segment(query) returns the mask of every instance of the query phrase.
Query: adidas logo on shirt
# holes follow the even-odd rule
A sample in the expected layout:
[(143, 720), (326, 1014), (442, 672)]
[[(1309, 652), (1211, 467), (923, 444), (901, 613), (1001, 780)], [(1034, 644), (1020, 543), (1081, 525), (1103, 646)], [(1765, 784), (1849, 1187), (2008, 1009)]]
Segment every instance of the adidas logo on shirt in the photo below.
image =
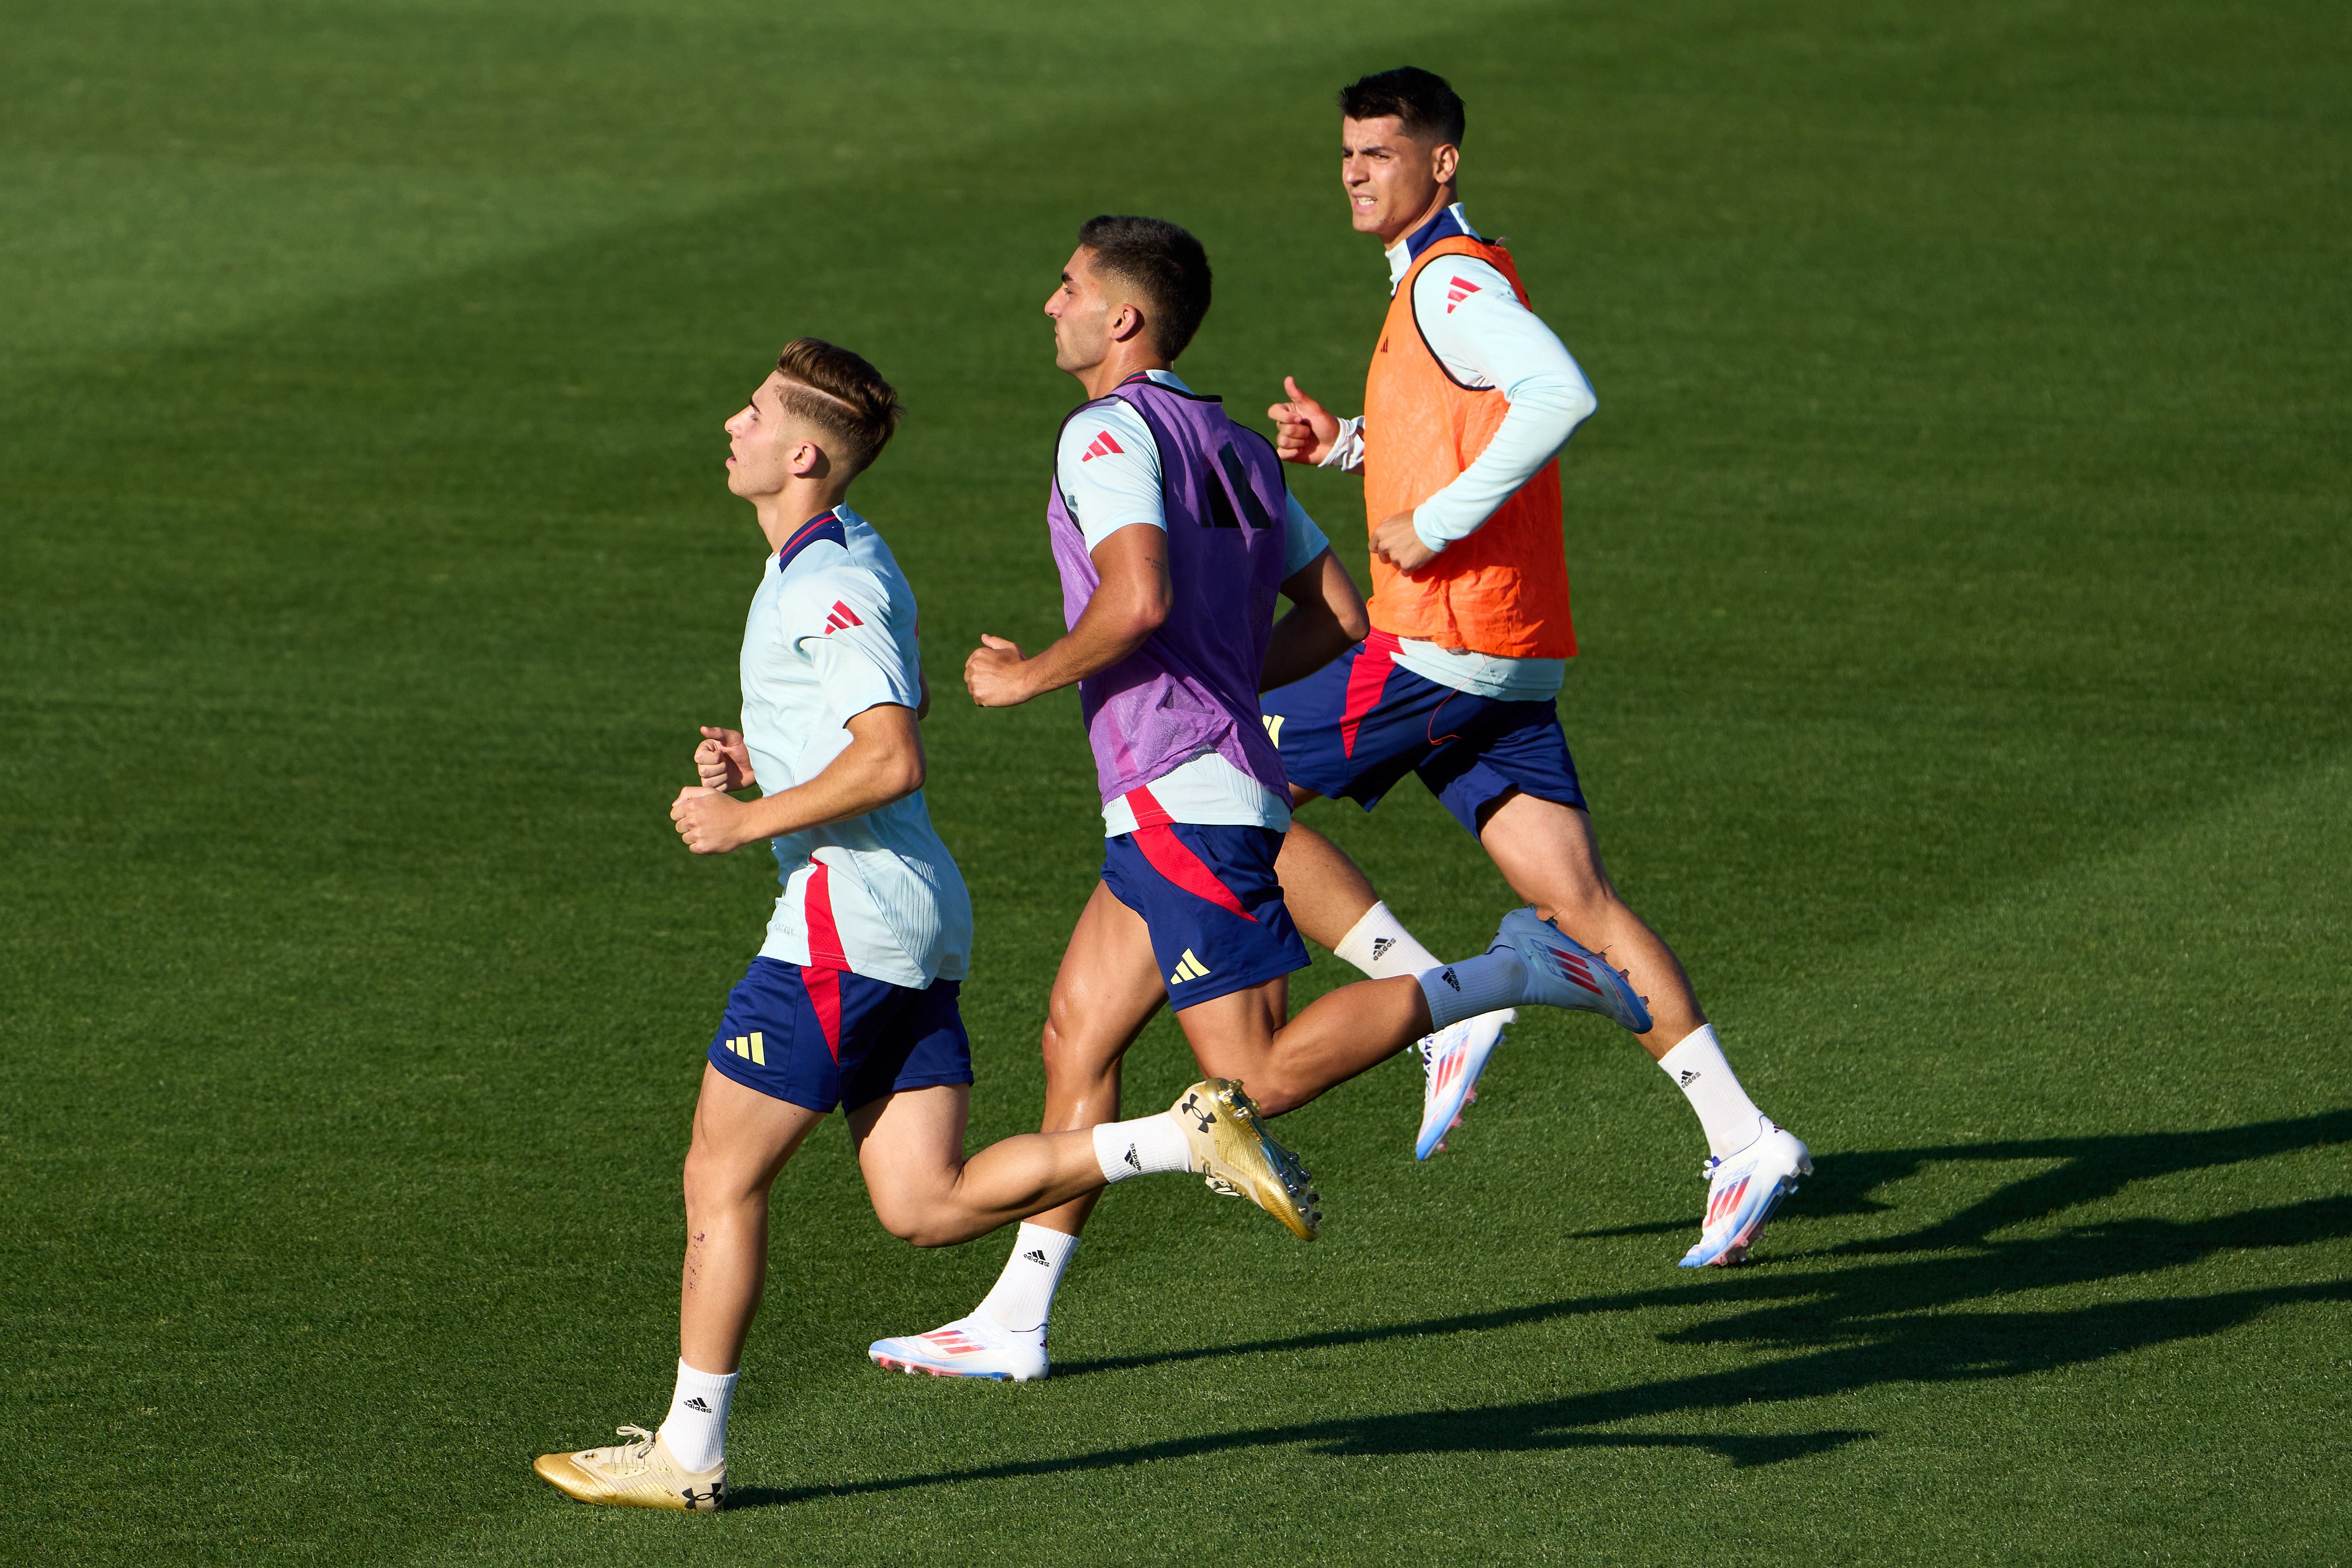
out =
[(1455, 275), (1449, 281), (1446, 313), (1452, 314), (1457, 306), (1471, 295), (1480, 291), (1479, 287)]
[(850, 626), (861, 626), (865, 624), (844, 602), (836, 601), (825, 621), (825, 635), (829, 636), (835, 630), (845, 629)]
[(1171, 986), (1206, 976), (1212, 972), (1199, 961), (1193, 951), (1188, 948), (1184, 952), (1179, 963), (1168, 978)]
[(1119, 446), (1108, 430), (1099, 430), (1087, 449), (1081, 459), (1082, 464), (1100, 456), (1110, 455), (1124, 455), (1124, 449)]

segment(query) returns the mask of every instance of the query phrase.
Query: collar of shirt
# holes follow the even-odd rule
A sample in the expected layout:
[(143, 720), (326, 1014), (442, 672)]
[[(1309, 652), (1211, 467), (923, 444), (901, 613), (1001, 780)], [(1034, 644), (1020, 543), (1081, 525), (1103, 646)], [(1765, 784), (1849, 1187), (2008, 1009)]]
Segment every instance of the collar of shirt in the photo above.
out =
[(1421, 254), (1430, 246), (1444, 238), (1457, 237), (1477, 239), (1482, 238), (1468, 223), (1462, 204), (1458, 202), (1449, 205), (1419, 227), (1387, 248), (1385, 254), (1391, 268), (1392, 294)]
[(845, 528), (848, 522), (856, 517), (843, 502), (809, 520), (794, 531), (775, 554), (779, 572), (788, 567), (795, 557), (809, 545), (823, 538), (830, 538), (846, 546)]
[(1171, 371), (1163, 369), (1153, 369), (1130, 376), (1119, 384), (1128, 384), (1139, 379), (1145, 379), (1180, 392), (1190, 393), (1192, 389)]

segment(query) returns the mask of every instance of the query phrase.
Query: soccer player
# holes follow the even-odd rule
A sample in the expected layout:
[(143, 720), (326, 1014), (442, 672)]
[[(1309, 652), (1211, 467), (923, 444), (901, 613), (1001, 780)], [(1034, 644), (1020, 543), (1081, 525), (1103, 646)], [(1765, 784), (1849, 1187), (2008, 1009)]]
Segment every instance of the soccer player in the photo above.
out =
[[(1339, 420), (1286, 377), (1287, 400), (1270, 408), (1282, 458), (1363, 474), (1372, 562), (1371, 635), (1342, 659), (1264, 699), (1297, 801), (1346, 795), (1367, 810), (1412, 772), (1483, 846), (1513, 888), (1565, 932), (1619, 964), (1649, 1005), (1638, 1038), (1688, 1098), (1708, 1142), (1706, 1217), (1684, 1266), (1738, 1264), (1811, 1161), (1807, 1147), (1764, 1115), (1739, 1085), (1675, 955), (1618, 896), (1609, 879), (1555, 706), (1567, 658), (1574, 654), (1557, 454), (1596, 404), (1582, 371), (1529, 305), (1508, 252), (1473, 230), (1455, 193), (1465, 105), (1442, 78), (1411, 67), (1364, 78), (1341, 91), (1342, 175), (1355, 227), (1385, 246), (1393, 292), (1369, 371), (1362, 417)], [(1306, 931), (1372, 975), (1414, 973), (1432, 959), (1328, 838), (1294, 826), (1277, 867), (1291, 908)], [(1507, 1018), (1493, 1015), (1438, 1035), (1427, 1047), (1424, 1113), (1416, 1152), (1425, 1159), (1457, 1119)]]
[(619, 1427), (633, 1442), (539, 1458), (536, 1473), (583, 1502), (709, 1510), (725, 1503), (724, 1436), (742, 1348), (764, 1287), (769, 1187), (803, 1140), (836, 1104), (843, 1108), (877, 1215), (890, 1232), (919, 1246), (953, 1245), (1138, 1173), (1189, 1171), (1289, 1214), (1290, 1201), (1252, 1117), (1221, 1079), (1194, 1085), (1171, 1111), (1122, 1123), (1012, 1138), (963, 1155), (971, 1064), (957, 1000), (972, 934), (970, 904), (958, 868), (932, 828), (921, 793), (926, 762), (917, 723), (929, 704), (918, 657), (916, 599), (879, 533), (845, 500), (852, 481), (887, 443), (901, 412), (893, 389), (857, 354), (807, 337), (790, 343), (748, 405), (730, 420), (729, 489), (753, 504), (768, 545), (741, 653), (742, 731), (706, 727), (695, 757), (701, 784), (680, 791), (670, 814), (688, 848), (707, 856), (768, 840), (784, 881), (762, 950), (731, 995), (708, 1056), (683, 1174), (688, 1233), (682, 1274), (678, 1368), (671, 1407), (657, 1432)]
[[(1171, 369), (1210, 306), (1211, 273), (1202, 247), (1179, 226), (1144, 217), (1090, 219), (1048, 302), (1059, 367), (1079, 380), (1088, 398), (1062, 426), (1047, 512), (1069, 634), (1034, 657), (992, 635), (967, 659), (966, 686), (982, 707), (1009, 706), (1076, 683), (1097, 770), (1107, 847), (1101, 879), (1077, 921), (1052, 993), (1045, 1035), (1047, 1131), (1089, 1127), (1118, 1115), (1121, 1055), (1160, 1005), (1171, 1005), (1198, 1062), (1277, 1116), (1454, 1019), (1526, 1002), (1596, 1006), (1585, 971), (1607, 974), (1608, 1004), (1628, 1017), (1640, 1004), (1613, 974), (1525, 910), (1506, 917), (1495, 947), (1482, 956), (1421, 974), (1360, 982), (1325, 995), (1288, 1023), (1286, 975), (1308, 963), (1274, 871), (1289, 810), (1281, 763), (1261, 723), (1257, 690), (1315, 670), (1366, 634), (1362, 601), (1322, 535), (1291, 497), (1271, 444), (1230, 422), (1217, 399), (1192, 392)], [(1090, 1191), (1021, 1226), (1003, 1274), (977, 1311), (928, 1334), (878, 1341), (868, 1353), (885, 1368), (1024, 1381), (1046, 1375), (1050, 1304), (1095, 1199)], [(1312, 1237), (1319, 1220), (1306, 1171), (1286, 1163), (1297, 1233)], [(1277, 594), (1297, 606), (1276, 625)], [(1236, 1089), (1230, 1102), (1244, 1116), (1253, 1106)]]

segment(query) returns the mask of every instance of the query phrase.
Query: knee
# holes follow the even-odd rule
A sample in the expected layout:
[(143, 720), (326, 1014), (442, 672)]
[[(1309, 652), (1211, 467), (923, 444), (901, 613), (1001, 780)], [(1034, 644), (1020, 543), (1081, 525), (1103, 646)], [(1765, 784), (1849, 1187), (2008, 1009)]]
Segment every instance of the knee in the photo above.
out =
[(1092, 1038), (1078, 1006), (1057, 996), (1049, 1003), (1048, 1016), (1041, 1035), (1041, 1053), (1049, 1080), (1081, 1079), (1099, 1074), (1106, 1055)]
[(739, 1204), (746, 1194), (746, 1184), (728, 1162), (698, 1137), (690, 1146), (682, 1168), (681, 1185), (684, 1203), (689, 1220)]
[(1562, 931), (1573, 935), (1580, 930), (1599, 931), (1610, 928), (1623, 907), (1616, 892), (1605, 877), (1595, 876), (1558, 890), (1559, 902), (1548, 912)]
[(945, 1218), (927, 1205), (909, 1201), (904, 1194), (876, 1194), (873, 1205), (878, 1221), (890, 1235), (915, 1247), (928, 1248), (955, 1245), (968, 1237)]

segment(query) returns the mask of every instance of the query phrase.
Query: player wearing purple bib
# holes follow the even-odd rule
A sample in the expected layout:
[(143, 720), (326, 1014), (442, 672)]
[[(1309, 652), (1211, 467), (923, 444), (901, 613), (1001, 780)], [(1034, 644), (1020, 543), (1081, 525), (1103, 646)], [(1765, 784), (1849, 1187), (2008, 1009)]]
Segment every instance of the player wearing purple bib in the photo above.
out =
[[(1259, 715), (1258, 690), (1307, 676), (1363, 637), (1369, 623), (1355, 586), (1288, 489), (1275, 448), (1181, 382), (1171, 368), (1209, 307), (1210, 268), (1197, 239), (1174, 225), (1143, 217), (1090, 220), (1049, 302), (1059, 367), (1077, 377), (1090, 399), (1064, 422), (1047, 516), (1069, 634), (1034, 658), (994, 636), (967, 659), (966, 684), (982, 707), (1009, 706), (1076, 683), (1098, 774), (1107, 844), (1101, 880), (1079, 918), (1055, 982), (1045, 1032), (1048, 1131), (1093, 1127), (1118, 1115), (1122, 1053), (1162, 1005), (1172, 1005), (1196, 1058), (1220, 1079), (1236, 1080), (1228, 1115), (1257, 1126), (1255, 1102), (1278, 1116), (1457, 1018), (1528, 1002), (1583, 1005), (1570, 973), (1607, 971), (1549, 931), (1507, 927), (1489, 953), (1415, 977), (1367, 980), (1328, 994), (1289, 1020), (1286, 975), (1308, 963), (1274, 873), (1289, 817), (1286, 777)], [(891, 1369), (1026, 1380), (1045, 1375), (1050, 1302), (1093, 1204), (1090, 1193), (1023, 1225), (1003, 1274), (979, 1310), (929, 1334), (877, 1342), (871, 1358)], [(1304, 1168), (1262, 1133), (1286, 1190), (1257, 1196), (1309, 1238), (1320, 1221)], [(1640, 1004), (1609, 975), (1622, 1010)], [(1276, 625), (1277, 596), (1297, 606)]]
[(968, 1157), (963, 1153), (971, 1061), (956, 1001), (970, 947), (971, 914), (960, 873), (932, 827), (920, 791), (926, 764), (917, 722), (929, 706), (917, 647), (915, 596), (877, 531), (845, 503), (850, 482), (887, 444), (900, 414), (894, 392), (864, 359), (830, 344), (801, 338), (728, 426), (730, 489), (754, 505), (767, 544), (741, 651), (742, 731), (708, 727), (695, 758), (703, 784), (680, 791), (670, 815), (689, 850), (712, 855), (766, 841), (784, 882), (765, 945), (732, 994), (707, 1054), (684, 1175), (688, 1226), (674, 1403), (657, 1432), (623, 1426), (634, 1442), (540, 1457), (534, 1470), (573, 1499), (601, 1504), (708, 1511), (726, 1502), (725, 1429), (743, 1346), (764, 1287), (770, 1185), (809, 1132), (835, 1108), (843, 1110), (877, 1217), (895, 1234), (921, 1247), (954, 1244), (1135, 1174), (1189, 1170), (1224, 1190), (1280, 1193), (1282, 1181), (1232, 1084), (1197, 1083), (1169, 1111), (1127, 1122), (1003, 1140)]

